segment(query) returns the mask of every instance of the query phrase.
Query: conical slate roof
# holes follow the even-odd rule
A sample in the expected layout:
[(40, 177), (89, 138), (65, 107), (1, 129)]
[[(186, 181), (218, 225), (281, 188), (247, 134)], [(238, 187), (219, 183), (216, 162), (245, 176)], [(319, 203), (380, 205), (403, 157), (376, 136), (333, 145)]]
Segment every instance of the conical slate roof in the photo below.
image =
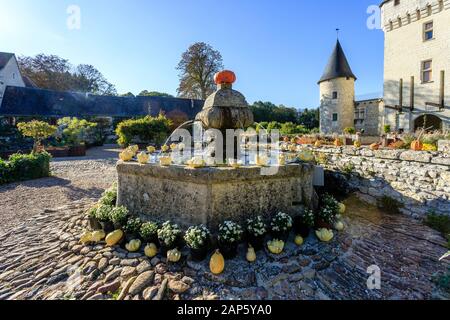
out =
[(348, 62), (339, 40), (337, 40), (336, 46), (331, 56), (323, 74), (318, 83), (325, 81), (342, 77), (347, 77), (352, 78), (356, 80), (357, 78), (353, 73)]

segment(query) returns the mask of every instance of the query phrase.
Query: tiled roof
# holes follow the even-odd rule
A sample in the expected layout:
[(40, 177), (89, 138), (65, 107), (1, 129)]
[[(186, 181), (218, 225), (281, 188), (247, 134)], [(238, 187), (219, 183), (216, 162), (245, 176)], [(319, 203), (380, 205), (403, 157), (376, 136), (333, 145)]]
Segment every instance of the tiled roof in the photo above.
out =
[(186, 114), (189, 119), (193, 119), (197, 113), (201, 111), (204, 103), (202, 100), (196, 100), (175, 98), (155, 97), (129, 97), (99, 96), (81, 93), (65, 92), (61, 92), (32, 88), (13, 87), (9, 86), (5, 91), (2, 103), (0, 107), (0, 115), (7, 116), (53, 116), (57, 117), (68, 116), (102, 116), (123, 117), (142, 116), (150, 114), (156, 117), (162, 110), (167, 114), (173, 111), (180, 111)]
[(9, 53), (0, 52), (0, 70), (2, 70), (14, 55), (15, 54)]
[(318, 83), (325, 81), (342, 77), (347, 77), (352, 78), (356, 80), (357, 78), (353, 73), (348, 62), (341, 45), (338, 39), (335, 48), (330, 58), (322, 76)]

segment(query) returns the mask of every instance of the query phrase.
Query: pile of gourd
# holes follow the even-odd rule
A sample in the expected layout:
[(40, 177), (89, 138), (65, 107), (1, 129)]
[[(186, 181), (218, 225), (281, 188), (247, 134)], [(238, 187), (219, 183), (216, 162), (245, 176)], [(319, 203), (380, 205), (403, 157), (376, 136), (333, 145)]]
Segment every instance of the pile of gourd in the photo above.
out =
[[(88, 231), (83, 234), (80, 239), (80, 243), (84, 244), (99, 243), (104, 240), (108, 247), (113, 247), (121, 243), (125, 236), (124, 232), (121, 230), (116, 230), (107, 235), (103, 230), (91, 231), (93, 232)], [(216, 275), (223, 273), (225, 266), (225, 259), (218, 249), (217, 249), (210, 259), (210, 271)], [(284, 250), (285, 246), (285, 241), (274, 239), (267, 242), (267, 248), (269, 252), (275, 255), (281, 254)], [(330, 242), (334, 237), (333, 230), (327, 229), (318, 229), (315, 233), (318, 239), (323, 242)], [(182, 256), (181, 252), (176, 248), (167, 252), (167, 262), (176, 263), (180, 261)], [(125, 244), (125, 248), (131, 253), (139, 251), (142, 245), (141, 240), (135, 239)], [(158, 253), (158, 247), (153, 243), (149, 243), (144, 249), (144, 254), (149, 258), (155, 257)], [(255, 262), (257, 260), (256, 253), (253, 247), (250, 244), (246, 257), (247, 261), (251, 263)], [(297, 246), (302, 246), (305, 240), (299, 235), (297, 235), (294, 241)], [(344, 225), (342, 221), (337, 221), (334, 226), (337, 231), (341, 231), (344, 229)], [(339, 214), (341, 215), (345, 213), (346, 209), (345, 205), (341, 203), (339, 206)]]

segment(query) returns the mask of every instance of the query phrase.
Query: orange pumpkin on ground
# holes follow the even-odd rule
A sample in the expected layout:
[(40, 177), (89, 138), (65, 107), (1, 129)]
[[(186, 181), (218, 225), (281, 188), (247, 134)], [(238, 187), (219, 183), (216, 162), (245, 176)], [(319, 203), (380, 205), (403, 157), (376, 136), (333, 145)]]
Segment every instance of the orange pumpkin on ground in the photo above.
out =
[(418, 151), (422, 151), (423, 147), (423, 144), (418, 140), (414, 140), (411, 144), (411, 150)]
[(225, 71), (221, 71), (215, 74), (214, 79), (215, 83), (219, 85), (220, 84), (231, 84), (235, 82), (236, 80), (236, 76), (234, 72), (227, 70), (223, 70)]
[(370, 150), (374, 151), (379, 150), (380, 144), (376, 143), (374, 143), (370, 145)]

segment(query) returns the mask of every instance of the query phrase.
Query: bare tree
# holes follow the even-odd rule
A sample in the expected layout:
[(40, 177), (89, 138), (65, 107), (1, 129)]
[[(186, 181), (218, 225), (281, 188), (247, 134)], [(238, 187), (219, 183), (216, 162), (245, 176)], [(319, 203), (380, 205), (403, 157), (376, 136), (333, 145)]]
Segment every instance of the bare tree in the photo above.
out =
[(180, 72), (180, 84), (178, 90), (177, 90), (179, 97), (198, 99), (205, 99), (215, 90), (214, 78), (214, 74), (224, 68), (223, 65), (222, 57), (219, 51), (215, 50), (209, 45), (200, 41), (190, 46), (187, 51), (182, 54), (182, 58), (177, 67)]

